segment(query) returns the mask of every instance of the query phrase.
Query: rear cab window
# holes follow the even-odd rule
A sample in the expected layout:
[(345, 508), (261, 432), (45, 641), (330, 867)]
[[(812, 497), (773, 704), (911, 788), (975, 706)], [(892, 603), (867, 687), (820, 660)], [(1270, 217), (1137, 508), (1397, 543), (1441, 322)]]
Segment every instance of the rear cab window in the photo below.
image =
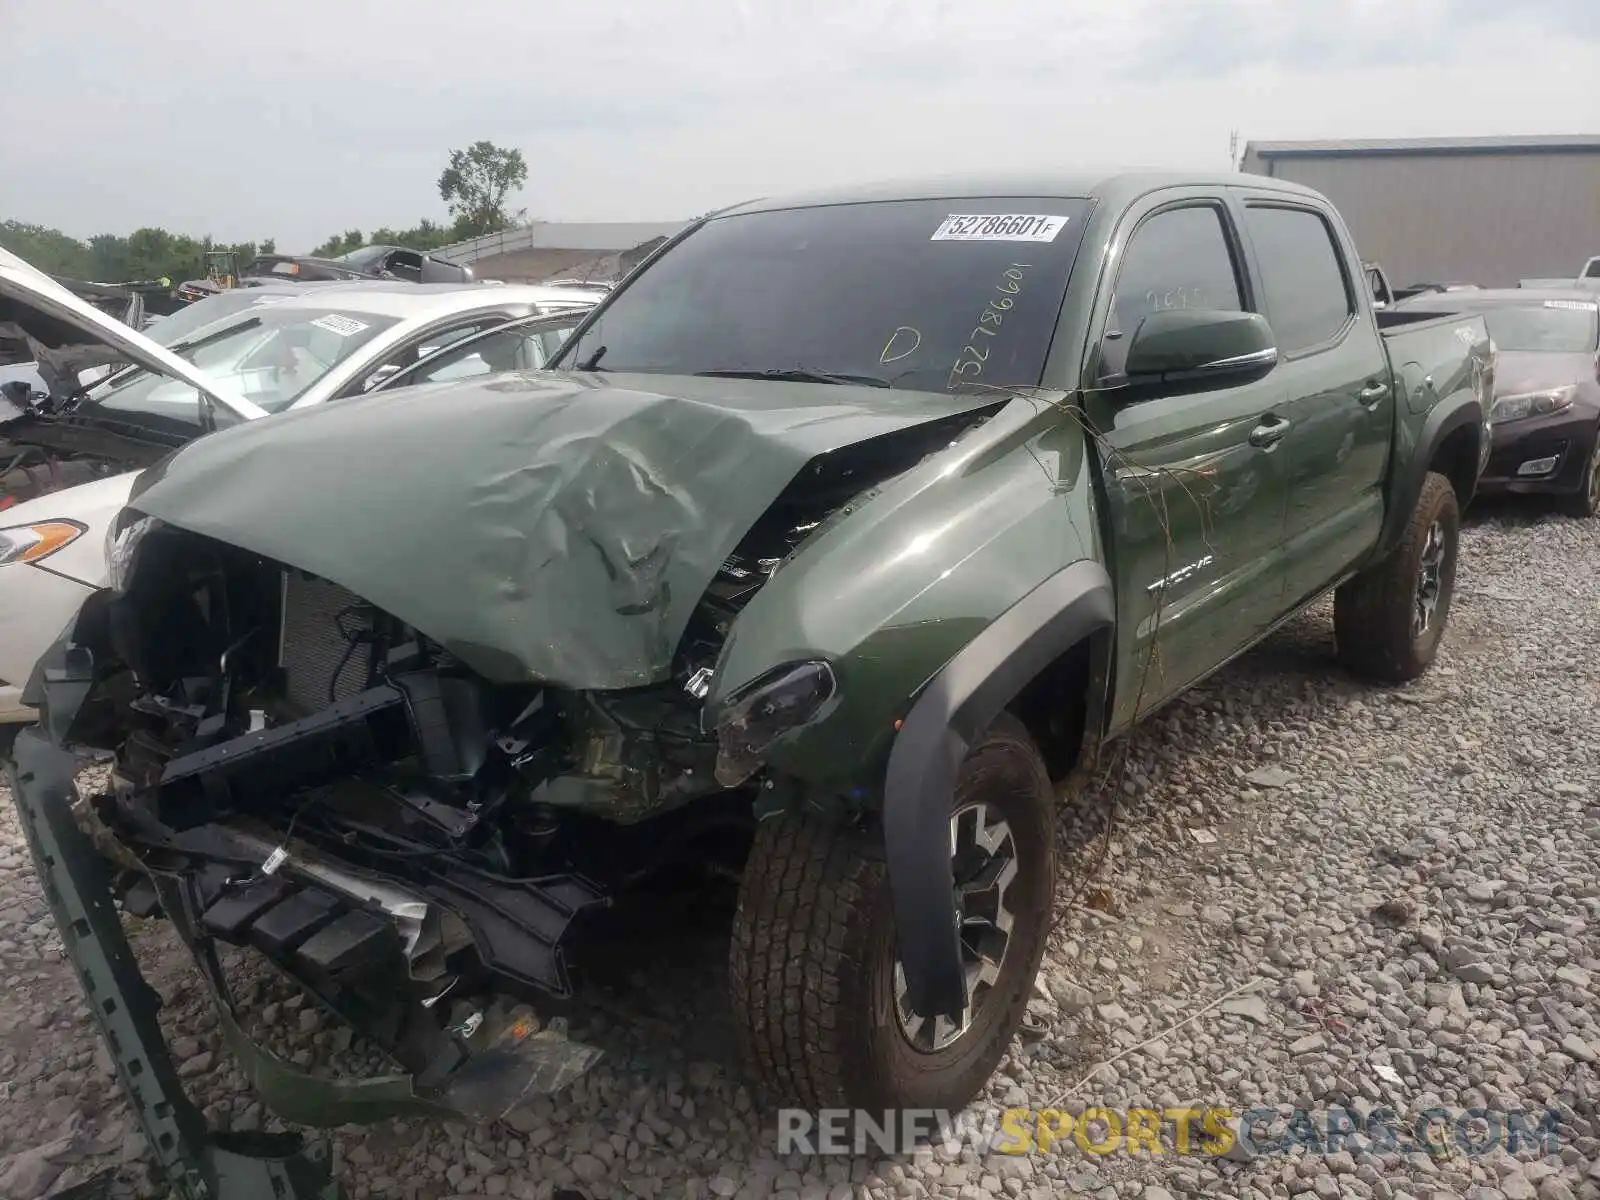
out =
[(712, 219), (674, 246), (612, 296), (597, 320), (551, 364), (561, 369), (697, 375), (819, 372), (885, 388), (954, 391), (986, 386), (1027, 387), (1039, 384), (1090, 203), (1084, 199), (993, 197), (869, 202), (733, 214)]
[(1342, 253), (1326, 217), (1314, 209), (1275, 203), (1249, 203), (1245, 210), (1245, 228), (1255, 255), (1260, 278), (1264, 313), (1271, 326), (1281, 355), (1290, 356), (1330, 345), (1341, 337), (1358, 311)]

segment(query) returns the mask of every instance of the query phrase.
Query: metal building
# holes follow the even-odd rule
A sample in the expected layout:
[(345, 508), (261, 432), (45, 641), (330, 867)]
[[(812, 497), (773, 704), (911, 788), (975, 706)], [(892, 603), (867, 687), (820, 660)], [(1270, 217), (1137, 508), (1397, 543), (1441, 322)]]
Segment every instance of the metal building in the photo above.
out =
[(1363, 257), (1381, 263), (1395, 287), (1417, 282), (1468, 282), (1490, 287), (1516, 286), (1519, 279), (1575, 277), (1588, 257), (1600, 254), (1600, 136), (1534, 136), (1510, 138), (1247, 143), (1241, 166), (1242, 171), (1281, 178), (1313, 187), (1328, 196), (1344, 215)]

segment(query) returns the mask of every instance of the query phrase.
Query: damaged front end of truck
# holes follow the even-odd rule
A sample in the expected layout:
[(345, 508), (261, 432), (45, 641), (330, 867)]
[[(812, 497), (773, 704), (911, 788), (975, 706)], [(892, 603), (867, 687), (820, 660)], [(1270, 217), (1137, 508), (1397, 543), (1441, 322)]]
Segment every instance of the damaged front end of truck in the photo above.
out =
[[(11, 781), (66, 941), (162, 1164), (178, 1182), (221, 1154), (181, 1096), (154, 1024), (127, 1026), (148, 1005), (115, 911), (169, 919), (204, 975), (231, 1046), (266, 1103), (292, 1123), (324, 1127), (412, 1112), (491, 1120), (582, 1075), (601, 1052), (570, 1037), (559, 1014), (575, 999), (572, 955), (593, 923), (676, 850), (736, 869), (764, 789), (763, 753), (774, 737), (836, 704), (838, 683), (828, 662), (783, 660), (703, 712), (713, 670), (742, 608), (787, 561), (873, 489), (943, 449), (1004, 405), (991, 397), (919, 396), (896, 407), (851, 399), (851, 390), (764, 386), (761, 402), (745, 404), (731, 380), (671, 398), (584, 376), (419, 389), (384, 399), (381, 446), (367, 442), (362, 400), (204, 439), (145, 473), (107, 542), (111, 586), (92, 596), (24, 692), (42, 718), (16, 741)], [(386, 1078), (336, 1082), (305, 1074), (246, 1037), (218, 962), (216, 943), (254, 949), (397, 1064)], [(78, 796), (71, 752), (87, 747), (114, 755), (109, 787)], [(398, 475), (394, 462), (428, 463)]]

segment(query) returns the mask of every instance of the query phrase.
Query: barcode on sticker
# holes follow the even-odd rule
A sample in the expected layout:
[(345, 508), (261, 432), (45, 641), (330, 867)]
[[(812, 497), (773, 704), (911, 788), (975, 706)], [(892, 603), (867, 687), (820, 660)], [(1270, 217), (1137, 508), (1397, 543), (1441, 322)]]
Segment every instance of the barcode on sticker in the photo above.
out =
[(1067, 216), (1036, 214), (950, 214), (933, 233), (930, 241), (999, 241), (1052, 242), (1069, 220)]
[(338, 314), (329, 314), (311, 321), (313, 325), (343, 337), (351, 336), (368, 328), (367, 324)]
[(282, 847), (276, 847), (268, 856), (262, 864), (262, 873), (266, 875), (272, 875), (287, 861), (288, 855)]

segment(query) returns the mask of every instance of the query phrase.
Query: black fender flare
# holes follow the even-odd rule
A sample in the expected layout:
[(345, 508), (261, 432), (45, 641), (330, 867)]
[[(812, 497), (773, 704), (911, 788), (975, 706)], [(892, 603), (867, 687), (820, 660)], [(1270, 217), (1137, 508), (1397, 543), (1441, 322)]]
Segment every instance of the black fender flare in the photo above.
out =
[[(1404, 462), (1397, 464), (1397, 482), (1393, 493), (1394, 501), (1386, 514), (1375, 558), (1386, 556), (1399, 542), (1415, 507), (1436, 452), (1449, 436), (1466, 427), (1476, 427), (1479, 439), (1488, 439), (1488, 433), (1482, 429), (1485, 415), (1478, 399), (1470, 393), (1459, 393), (1441, 401), (1429, 413), (1420, 429), (1413, 449)], [(1474, 467), (1474, 488), (1483, 458), (1480, 445), (1480, 456)], [(1472, 498), (1471, 494), (1457, 498), (1464, 509)]]
[(1055, 573), (1013, 605), (952, 658), (920, 693), (897, 733), (888, 759), (882, 814), (884, 843), (900, 959), (905, 973), (908, 1003), (918, 1013), (956, 1015), (965, 1007), (965, 989), (957, 931), (957, 913), (949, 845), (949, 819), (956, 777), (969, 749), (1006, 705), (1047, 665), (1080, 641), (1115, 624), (1113, 583), (1101, 563), (1083, 559)]

